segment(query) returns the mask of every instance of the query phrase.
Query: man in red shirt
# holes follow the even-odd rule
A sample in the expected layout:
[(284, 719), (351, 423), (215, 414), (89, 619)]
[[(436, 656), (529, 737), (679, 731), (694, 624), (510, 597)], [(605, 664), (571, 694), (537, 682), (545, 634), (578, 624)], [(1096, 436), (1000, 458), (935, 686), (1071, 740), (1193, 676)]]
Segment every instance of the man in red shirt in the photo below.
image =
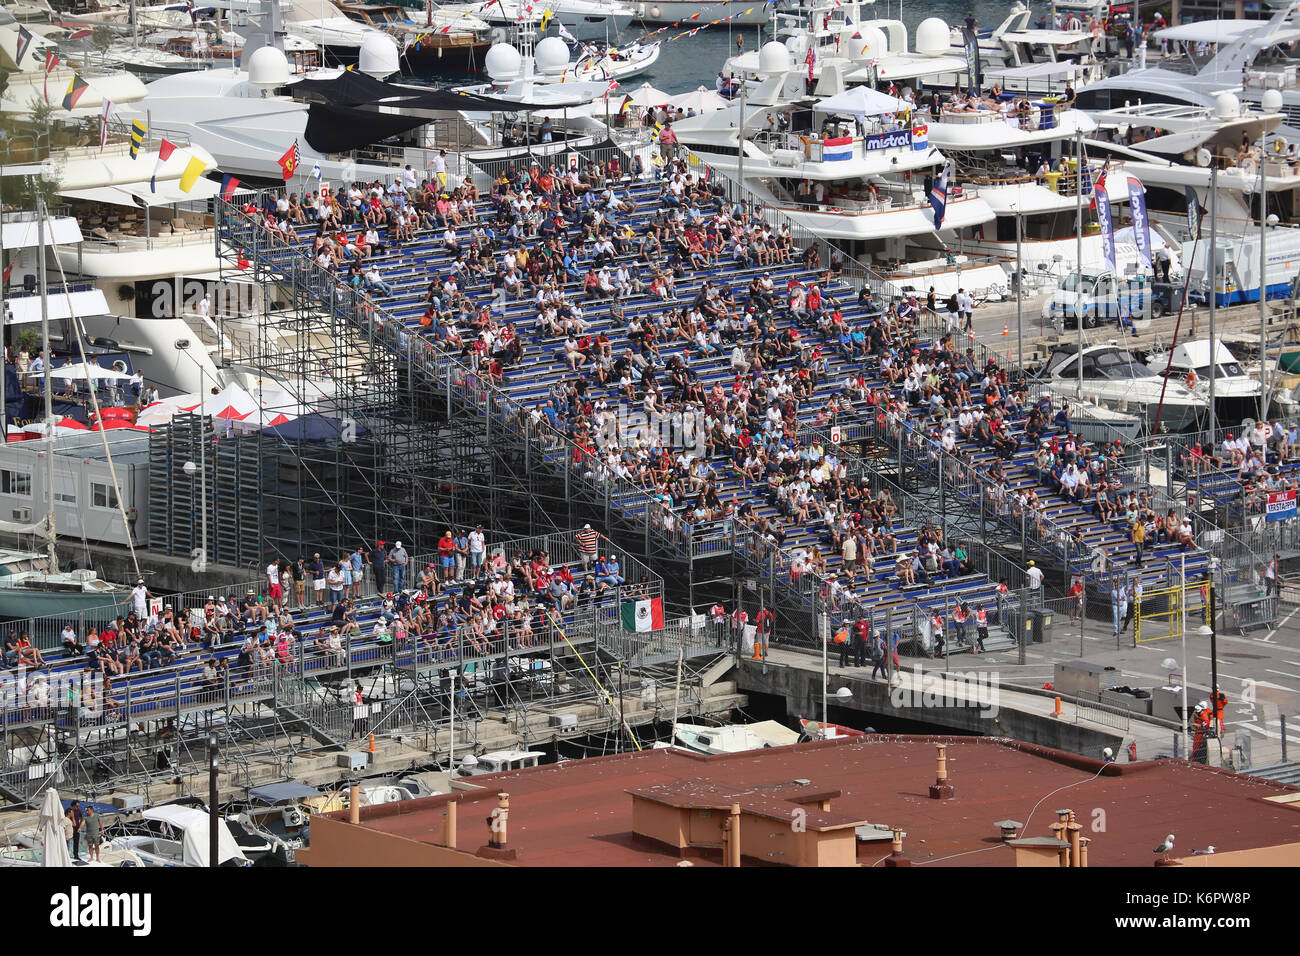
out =
[(449, 582), (453, 580), (456, 548), (452, 532), (448, 528), (438, 542), (438, 549), (443, 580)]

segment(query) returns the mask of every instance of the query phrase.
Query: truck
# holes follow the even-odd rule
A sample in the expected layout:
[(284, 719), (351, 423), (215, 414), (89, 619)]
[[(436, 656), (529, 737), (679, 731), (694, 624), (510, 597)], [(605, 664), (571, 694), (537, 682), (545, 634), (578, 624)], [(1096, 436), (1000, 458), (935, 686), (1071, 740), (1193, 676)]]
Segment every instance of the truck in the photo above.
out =
[[(1153, 281), (1143, 274), (1121, 277), (1112, 272), (1085, 269), (1082, 274), (1074, 273), (1068, 274), (1042, 309), (1043, 319), (1059, 332), (1077, 327), (1081, 315), (1084, 328), (1094, 328), (1100, 324), (1129, 322), (1135, 319), (1158, 318), (1181, 307), (1184, 288), (1182, 284)], [(1187, 300), (1192, 303), (1205, 304), (1208, 300), (1205, 292), (1197, 287), (1188, 291)]]

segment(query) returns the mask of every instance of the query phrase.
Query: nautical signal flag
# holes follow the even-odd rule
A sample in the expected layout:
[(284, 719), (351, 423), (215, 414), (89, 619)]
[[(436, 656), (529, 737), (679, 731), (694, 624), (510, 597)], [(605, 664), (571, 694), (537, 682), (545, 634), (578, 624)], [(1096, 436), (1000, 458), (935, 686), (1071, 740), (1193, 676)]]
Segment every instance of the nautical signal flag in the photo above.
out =
[(312, 176), (318, 181), (322, 179), (322, 171), (319, 163), (315, 163), (312, 170)]
[(49, 103), (48, 82), (49, 73), (60, 63), (59, 58), (51, 48), (46, 53), (43, 84), (44, 98), (48, 106)]
[(192, 157), (189, 161), (181, 176), (179, 185), (182, 192), (189, 193), (192, 189), (195, 183), (204, 171), (205, 165), (203, 161), (197, 157)]
[(176, 146), (163, 138), (160, 143), (158, 158), (150, 183), (151, 192), (156, 192), (156, 177), (172, 154)]
[(223, 201), (230, 203), (233, 198), (234, 193), (240, 182), (238, 178), (226, 173), (223, 177), (221, 188), (220, 197)]
[(553, 15), (553, 11), (548, 7), (544, 12), (540, 21), (539, 28), (539, 33), (545, 33), (546, 30)]
[(622, 116), (626, 114), (632, 103), (632, 96), (629, 94), (625, 96), (624, 100), (619, 109), (619, 115)]
[(20, 26), (18, 32), (18, 38), (14, 60), (16, 68), (21, 69), (23, 60), (34, 39), (33, 35), (24, 27)]
[(74, 73), (71, 80), (62, 102), (63, 108), (70, 111), (74, 109), (80, 99), (88, 88), (88, 83), (77, 74)]
[(278, 161), (278, 163), (282, 170), (284, 180), (287, 181), (292, 178), (300, 162), (301, 156), (298, 142), (296, 138), (292, 145)]
[(130, 155), (132, 159), (137, 158), (141, 147), (147, 134), (147, 127), (144, 121), (139, 119), (133, 119), (130, 137)]

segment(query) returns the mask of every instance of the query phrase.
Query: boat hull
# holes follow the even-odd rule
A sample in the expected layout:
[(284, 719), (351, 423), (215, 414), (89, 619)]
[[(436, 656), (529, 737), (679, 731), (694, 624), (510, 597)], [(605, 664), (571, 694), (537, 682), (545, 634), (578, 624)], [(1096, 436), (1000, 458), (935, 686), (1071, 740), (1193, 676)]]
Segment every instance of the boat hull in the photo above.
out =
[(82, 593), (52, 590), (48, 591), (11, 588), (0, 588), (0, 618), (17, 619), (69, 614), (92, 610), (127, 606), (130, 602), (129, 592), (122, 592), (118, 595), (101, 593)]

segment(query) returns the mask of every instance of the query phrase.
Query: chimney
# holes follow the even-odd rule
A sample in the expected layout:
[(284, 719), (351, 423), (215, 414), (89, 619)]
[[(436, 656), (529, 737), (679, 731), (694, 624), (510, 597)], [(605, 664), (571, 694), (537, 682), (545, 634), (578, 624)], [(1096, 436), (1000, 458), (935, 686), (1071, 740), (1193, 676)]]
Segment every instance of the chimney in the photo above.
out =
[(1075, 813), (1072, 809), (1068, 811), (1066, 826), (1068, 833), (1067, 838), (1071, 846), (1070, 863), (1071, 867), (1079, 867), (1083, 865), (1080, 859), (1080, 843), (1082, 826), (1076, 822)]
[(506, 849), (508, 841), (509, 794), (505, 792), (498, 792), (498, 804), (487, 819), (489, 827), (489, 835), (488, 846), (499, 849)]
[(360, 804), (359, 787), (356, 783), (352, 783), (349, 788), (349, 822), (352, 824), (359, 824), (360, 808)]
[(741, 821), (739, 804), (733, 803), (731, 807), (729, 819), (730, 826), (729, 859), (726, 865), (737, 868), (741, 866), (741, 840), (740, 827)]
[(1067, 844), (1059, 848), (1059, 865), (1062, 867), (1069, 867), (1069, 849), (1067, 840), (1066, 827), (1069, 825), (1063, 820), (1058, 820), (1058, 822), (1051, 824), (1049, 828), (1052, 832), (1052, 837)]
[(948, 778), (946, 752), (946, 745), (940, 743), (937, 747), (937, 760), (936, 783), (930, 786), (929, 791), (930, 798), (940, 800), (952, 799), (955, 795), (955, 789)]
[(1089, 838), (1080, 838), (1079, 843), (1079, 866), (1086, 868), (1088, 865), (1088, 847), (1091, 842)]
[(903, 840), (904, 832), (900, 827), (892, 827), (891, 853), (882, 862), (887, 867), (910, 867), (912, 864), (909, 858), (903, 854)]
[(449, 848), (455, 849), (457, 845), (457, 826), (458, 804), (454, 800), (447, 803), (444, 821), (443, 845)]
[(993, 824), (998, 827), (1000, 831), (1002, 842), (1007, 843), (1016, 839), (1019, 830), (1024, 824), (1013, 820), (1003, 820)]

